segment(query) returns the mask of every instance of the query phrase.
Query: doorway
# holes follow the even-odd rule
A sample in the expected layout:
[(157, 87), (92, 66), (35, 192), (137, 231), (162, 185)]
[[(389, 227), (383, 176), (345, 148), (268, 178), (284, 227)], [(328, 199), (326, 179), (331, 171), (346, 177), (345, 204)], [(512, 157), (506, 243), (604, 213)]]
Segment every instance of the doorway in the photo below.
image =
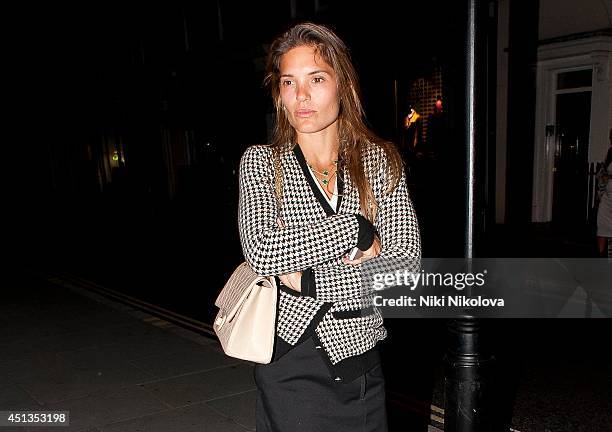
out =
[(538, 48), (534, 143), (532, 204), (532, 222), (541, 223), (581, 221), (587, 218), (588, 204), (586, 199), (588, 186), (578, 179), (572, 184), (572, 176), (577, 179), (578, 173), (571, 174), (573, 166), (586, 159), (589, 164), (600, 161), (608, 147), (608, 133), (612, 110), (610, 95), (612, 91), (612, 75), (610, 71), (612, 56), (612, 36), (597, 36), (577, 37), (571, 39), (542, 43)]
[(588, 152), (591, 121), (591, 91), (577, 91), (556, 94), (556, 128), (553, 177), (553, 195), (552, 224), (560, 228), (577, 228), (583, 226), (587, 223), (588, 211)]

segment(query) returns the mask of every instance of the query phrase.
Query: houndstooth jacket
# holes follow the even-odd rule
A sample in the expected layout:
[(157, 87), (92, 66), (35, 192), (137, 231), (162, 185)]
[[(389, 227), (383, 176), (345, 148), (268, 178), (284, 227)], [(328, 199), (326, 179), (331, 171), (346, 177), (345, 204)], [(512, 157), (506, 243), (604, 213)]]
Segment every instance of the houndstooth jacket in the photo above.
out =
[[(332, 367), (353, 356), (359, 356), (372, 348), (387, 335), (380, 312), (364, 299), (361, 283), (360, 265), (353, 266), (342, 263), (342, 257), (357, 244), (364, 230), (363, 218), (360, 214), (358, 189), (351, 186), (348, 172), (338, 170), (339, 207), (333, 210), (312, 179), (299, 144), (281, 155), (283, 193), (279, 204), (274, 191), (274, 166), (271, 146), (257, 145), (248, 148), (241, 158), (239, 172), (239, 233), (245, 259), (256, 273), (266, 276), (302, 271), (302, 294), (288, 289), (281, 289), (279, 298), (277, 336), (289, 344), (296, 345), (305, 335), (306, 328), (313, 329), (315, 340), (325, 351), (328, 366)], [(382, 258), (411, 260), (420, 267), (421, 247), (417, 221), (409, 195), (404, 174), (396, 188), (386, 195), (387, 167), (384, 149), (370, 143), (362, 152), (363, 164), (379, 207), (373, 227), (380, 237)], [(284, 224), (283, 228), (276, 225), (279, 214)]]

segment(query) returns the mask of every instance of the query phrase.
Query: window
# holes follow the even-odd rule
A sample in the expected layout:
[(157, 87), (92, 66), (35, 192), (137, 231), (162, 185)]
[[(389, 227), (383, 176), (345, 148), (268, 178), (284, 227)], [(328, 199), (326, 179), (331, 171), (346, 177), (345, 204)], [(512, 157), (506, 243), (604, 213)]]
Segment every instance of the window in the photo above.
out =
[(561, 90), (584, 87), (591, 87), (592, 83), (592, 69), (582, 70), (559, 73), (557, 76), (557, 90)]

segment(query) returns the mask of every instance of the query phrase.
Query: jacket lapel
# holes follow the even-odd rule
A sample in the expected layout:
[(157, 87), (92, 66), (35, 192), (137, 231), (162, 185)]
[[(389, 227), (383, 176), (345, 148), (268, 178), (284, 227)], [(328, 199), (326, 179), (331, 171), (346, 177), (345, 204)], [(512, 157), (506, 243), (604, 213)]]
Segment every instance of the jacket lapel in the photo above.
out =
[(333, 209), (315, 182), (314, 178), (311, 174), (304, 156), (299, 145), (295, 143), (293, 150), (296, 159), (302, 170), (304, 176), (315, 196), (327, 215), (330, 216), (336, 214), (340, 208), (343, 196), (344, 186), (344, 172), (343, 167), (339, 166), (337, 174), (337, 180), (338, 197), (336, 210)]

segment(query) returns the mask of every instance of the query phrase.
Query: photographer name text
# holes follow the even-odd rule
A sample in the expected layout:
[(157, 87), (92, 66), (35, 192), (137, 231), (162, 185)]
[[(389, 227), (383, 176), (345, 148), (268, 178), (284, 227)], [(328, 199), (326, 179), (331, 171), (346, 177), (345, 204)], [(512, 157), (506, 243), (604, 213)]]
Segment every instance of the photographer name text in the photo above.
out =
[(438, 296), (432, 295), (426, 296), (401, 296), (397, 298), (383, 298), (383, 296), (374, 296), (374, 305), (378, 307), (427, 307), (431, 308), (446, 307), (504, 307), (504, 298), (489, 298), (481, 296), (470, 297), (459, 295)]

